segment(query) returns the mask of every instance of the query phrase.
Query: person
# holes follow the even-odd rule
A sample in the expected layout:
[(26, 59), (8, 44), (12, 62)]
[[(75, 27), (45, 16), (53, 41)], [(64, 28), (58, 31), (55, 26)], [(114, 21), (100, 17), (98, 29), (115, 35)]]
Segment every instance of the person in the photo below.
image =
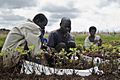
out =
[(84, 42), (84, 46), (85, 48), (89, 48), (94, 44), (98, 46), (101, 46), (102, 42), (102, 40), (99, 35), (96, 35), (96, 32), (97, 30), (95, 26), (91, 26), (89, 29), (89, 31), (90, 35), (86, 37), (85, 41)]
[(33, 19), (34, 20), (30, 20), (30, 18), (27, 22), (20, 24), (12, 29), (8, 34), (8, 35), (2, 48), (1, 52), (7, 52), (7, 55), (3, 56), (3, 67), (15, 67), (13, 66), (18, 65), (20, 59), (20, 55), (19, 53), (15, 51), (16, 52), (11, 52), (9, 51), (13, 51), (15, 50), (19, 47), (21, 47), (25, 50), (29, 50), (29, 46), (34, 46), (31, 52), (31, 53), (28, 54), (32, 57), (36, 57), (40, 52), (41, 44), (41, 38), (43, 38), (45, 31), (45, 26), (47, 25), (48, 21), (48, 20), (44, 14), (40, 13), (36, 15), (35, 15)]
[[(51, 32), (48, 37), (48, 41), (47, 46), (49, 47), (50, 53), (51, 51), (54, 56), (54, 52), (60, 53), (59, 52), (63, 49), (65, 49), (65, 51), (69, 52), (69, 48), (75, 48), (76, 46), (75, 42), (71, 34), (70, 35), (71, 27), (71, 22), (70, 18), (66, 17), (63, 17), (61, 20), (60, 24), (60, 28)], [(54, 63), (55, 62), (53, 57), (48, 54), (45, 54), (45, 55), (47, 62), (50, 67), (54, 67), (55, 66)]]
[(60, 52), (62, 49), (63, 47), (67, 52), (69, 48), (75, 48), (76, 46), (75, 42), (71, 34), (70, 35), (71, 27), (71, 22), (70, 18), (66, 17), (63, 17), (61, 20), (60, 24), (60, 28), (56, 30), (51, 32), (49, 35), (48, 40), (48, 44), (47, 42), (48, 47), (51, 47), (49, 48), (56, 50), (54, 51)]

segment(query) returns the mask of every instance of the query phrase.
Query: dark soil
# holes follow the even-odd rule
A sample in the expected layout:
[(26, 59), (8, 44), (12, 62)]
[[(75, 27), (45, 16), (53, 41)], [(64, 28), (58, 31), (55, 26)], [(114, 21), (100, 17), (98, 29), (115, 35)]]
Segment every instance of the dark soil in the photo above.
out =
[(99, 76), (97, 75), (93, 75), (82, 77), (83, 76), (71, 75), (61, 75), (63, 76), (55, 75), (41, 75), (29, 74), (31, 75), (23, 74), (7, 74), (3, 73), (5, 74), (0, 74), (0, 80), (120, 80), (120, 77), (119, 79), (120, 74), (119, 76), (112, 75), (113, 74), (109, 74), (105, 75), (107, 74)]

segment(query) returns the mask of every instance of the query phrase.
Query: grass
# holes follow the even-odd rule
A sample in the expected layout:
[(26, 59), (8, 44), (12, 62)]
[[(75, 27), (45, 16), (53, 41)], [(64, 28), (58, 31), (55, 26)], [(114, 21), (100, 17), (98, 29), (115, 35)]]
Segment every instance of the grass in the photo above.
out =
[(103, 41), (108, 42), (116, 41), (120, 41), (120, 35), (100, 35)]
[[(100, 34), (101, 38), (103, 41), (104, 42), (109, 42), (116, 41), (120, 41), (120, 35), (106, 35)], [(73, 34), (74, 38), (76, 42), (76, 44), (82, 44), (83, 46), (84, 42), (85, 38), (86, 38), (87, 34), (83, 35), (84, 34)], [(0, 47), (2, 47), (6, 38), (7, 34), (0, 34)], [(48, 36), (48, 34), (46, 34), (45, 37), (46, 39)]]
[(84, 42), (84, 41), (87, 35), (79, 34), (80, 35), (75, 35), (75, 38), (76, 44), (82, 44), (83, 46)]
[(0, 34), (0, 47), (2, 47), (6, 38), (7, 34)]
[[(109, 42), (116, 41), (120, 41), (120, 35), (105, 35), (101, 34), (100, 36), (103, 42)], [(76, 44), (82, 44), (83, 46), (84, 42), (84, 41), (87, 36), (87, 35), (80, 34), (78, 35), (79, 34), (75, 35), (74, 34), (75, 38)]]

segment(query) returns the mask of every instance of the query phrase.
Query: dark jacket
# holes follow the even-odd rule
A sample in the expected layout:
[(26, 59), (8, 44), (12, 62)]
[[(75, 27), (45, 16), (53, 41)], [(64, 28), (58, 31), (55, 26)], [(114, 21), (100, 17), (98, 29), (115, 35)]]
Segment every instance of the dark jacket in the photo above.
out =
[(61, 32), (63, 31), (59, 29), (58, 30), (52, 31), (49, 36), (48, 39), (48, 43), (46, 44), (50, 47), (55, 48), (60, 42), (61, 44), (61, 42), (66, 44), (66, 45), (70, 42), (74, 42), (75, 44), (75, 42), (73, 38), (70, 33), (63, 34), (65, 33)]

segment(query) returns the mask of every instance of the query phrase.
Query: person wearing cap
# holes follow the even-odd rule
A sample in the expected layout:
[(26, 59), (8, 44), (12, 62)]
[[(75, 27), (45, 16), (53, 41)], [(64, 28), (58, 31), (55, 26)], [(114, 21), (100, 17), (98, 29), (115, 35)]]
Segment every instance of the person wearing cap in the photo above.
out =
[(86, 38), (84, 42), (84, 48), (89, 48), (93, 45), (96, 44), (94, 45), (101, 46), (102, 44), (102, 40), (99, 35), (95, 35), (97, 30), (95, 26), (91, 26), (89, 29), (89, 31), (90, 35), (86, 37)]
[(71, 27), (71, 22), (70, 18), (66, 17), (63, 17), (61, 20), (60, 24), (60, 28), (54, 31), (53, 31), (49, 34), (48, 41), (47, 45), (51, 48), (54, 48), (57, 52), (61, 52), (60, 51), (63, 47), (66, 51), (70, 48), (75, 48), (76, 46), (75, 42), (71, 34), (70, 35)]
[(35, 15), (33, 19), (34, 20), (29, 20), (21, 24), (20, 24), (12, 29), (8, 34), (8, 35), (2, 48), (1, 52), (7, 52), (9, 53), (5, 56), (3, 56), (3, 67), (12, 67), (18, 64), (20, 59), (20, 54), (18, 52), (14, 52), (10, 53), (9, 50), (11, 51), (12, 49), (13, 51), (19, 47), (23, 47), (24, 50), (29, 50), (29, 46), (34, 46), (30, 54), (28, 54), (32, 57), (33, 57), (37, 56), (40, 52), (41, 46), (41, 41), (40, 39), (44, 36), (45, 28), (46, 24), (47, 26), (48, 20), (44, 14), (40, 13), (36, 15)]

